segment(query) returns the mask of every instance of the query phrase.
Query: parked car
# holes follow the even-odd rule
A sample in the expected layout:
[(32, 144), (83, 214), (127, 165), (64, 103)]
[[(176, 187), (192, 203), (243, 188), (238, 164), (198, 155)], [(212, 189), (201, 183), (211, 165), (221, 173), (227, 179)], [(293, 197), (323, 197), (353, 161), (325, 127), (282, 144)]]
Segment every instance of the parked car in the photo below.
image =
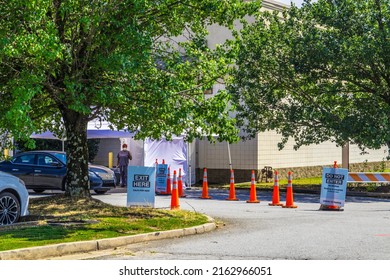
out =
[[(11, 174), (18, 177), (24, 181), (27, 188), (39, 193), (51, 189), (65, 190), (66, 160), (66, 153), (58, 151), (30, 151), (17, 154), (9, 161), (4, 161), (0, 162), (0, 170)], [(98, 194), (103, 194), (116, 186), (116, 180), (114, 172), (108, 168), (98, 165), (89, 165), (89, 177), (91, 190)]]
[(7, 225), (12, 224), (19, 221), (20, 217), (28, 215), (29, 195), (24, 183), (22, 180), (14, 176), (0, 171), (0, 225)]

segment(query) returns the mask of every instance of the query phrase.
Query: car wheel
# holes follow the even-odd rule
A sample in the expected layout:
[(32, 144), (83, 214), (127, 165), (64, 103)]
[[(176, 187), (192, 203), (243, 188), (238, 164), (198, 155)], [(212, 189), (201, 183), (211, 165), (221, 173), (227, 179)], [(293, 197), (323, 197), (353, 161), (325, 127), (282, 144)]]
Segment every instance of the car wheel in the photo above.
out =
[(18, 221), (21, 213), (21, 209), (19, 201), (16, 197), (16, 196), (11, 193), (7, 192), (4, 192), (0, 194), (0, 225), (7, 225), (12, 224)]
[(94, 190), (95, 193), (97, 194), (101, 194), (101, 195), (106, 193), (107, 191), (98, 190)]
[(41, 189), (34, 189), (32, 190), (36, 193), (42, 193), (45, 191)]

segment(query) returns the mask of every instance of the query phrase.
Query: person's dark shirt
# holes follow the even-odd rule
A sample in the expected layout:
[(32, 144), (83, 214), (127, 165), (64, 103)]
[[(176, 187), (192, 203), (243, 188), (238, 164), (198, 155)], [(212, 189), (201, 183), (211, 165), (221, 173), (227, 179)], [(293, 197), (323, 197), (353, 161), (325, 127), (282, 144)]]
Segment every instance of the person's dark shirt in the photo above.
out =
[(117, 156), (118, 160), (119, 166), (127, 166), (129, 164), (129, 160), (133, 159), (131, 153), (127, 150), (121, 150), (118, 154)]

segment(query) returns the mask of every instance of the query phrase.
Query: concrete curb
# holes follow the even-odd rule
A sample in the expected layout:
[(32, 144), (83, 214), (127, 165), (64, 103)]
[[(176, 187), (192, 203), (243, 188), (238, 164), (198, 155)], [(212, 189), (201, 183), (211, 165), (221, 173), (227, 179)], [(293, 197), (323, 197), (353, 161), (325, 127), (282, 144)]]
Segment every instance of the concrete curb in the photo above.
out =
[(0, 252), (0, 260), (40, 260), (54, 257), (58, 257), (66, 255), (96, 251), (110, 249), (135, 243), (171, 238), (183, 237), (190, 235), (199, 234), (211, 231), (216, 228), (216, 223), (209, 217), (209, 223), (188, 228), (142, 234), (130, 236), (126, 236), (114, 238), (87, 241), (64, 243), (54, 245), (42, 246)]

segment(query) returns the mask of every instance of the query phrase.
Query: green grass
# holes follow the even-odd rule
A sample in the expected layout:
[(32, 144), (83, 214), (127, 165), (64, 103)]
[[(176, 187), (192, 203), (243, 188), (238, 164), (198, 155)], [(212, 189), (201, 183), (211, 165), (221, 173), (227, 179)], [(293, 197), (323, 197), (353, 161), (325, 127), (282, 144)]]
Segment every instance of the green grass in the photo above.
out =
[(165, 210), (149, 208), (132, 208), (111, 206), (95, 199), (87, 200), (71, 200), (61, 195), (58, 196), (30, 199), (30, 214), (27, 221), (38, 221), (37, 225), (33, 226), (18, 226), (8, 229), (6, 228), (0, 229), (0, 251), (69, 242), (92, 240), (139, 234), (144, 233), (169, 230), (199, 225), (207, 222), (207, 217), (201, 214), (180, 210)]

